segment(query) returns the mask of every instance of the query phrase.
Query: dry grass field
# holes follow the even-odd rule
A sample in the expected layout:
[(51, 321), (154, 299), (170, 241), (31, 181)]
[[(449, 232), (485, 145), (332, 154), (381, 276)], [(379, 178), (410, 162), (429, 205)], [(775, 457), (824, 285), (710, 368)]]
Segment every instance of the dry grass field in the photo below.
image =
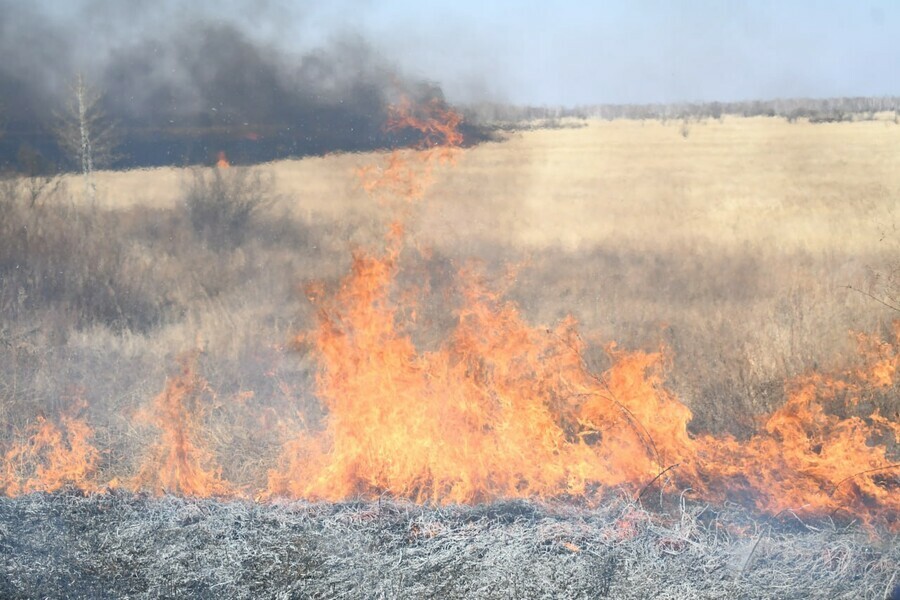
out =
[[(900, 197), (900, 126), (889, 120), (813, 124), (770, 118), (727, 118), (683, 125), (681, 121), (590, 121), (586, 127), (527, 131), (467, 150), (452, 167), (438, 169), (432, 189), (407, 220), (415, 245), (430, 248), (457, 265), (472, 257), (519, 267), (512, 293), (533, 322), (549, 324), (571, 312), (597, 339), (636, 349), (665, 344), (672, 352), (671, 384), (697, 412), (698, 427), (750, 429), (755, 415), (780, 401), (783, 381), (801, 372), (844, 365), (853, 360), (854, 343), (848, 331), (876, 331), (896, 314), (845, 285), (883, 297), (896, 290), (889, 279), (900, 249), (896, 198)], [(272, 234), (259, 224), (256, 243), (266, 247), (243, 268), (256, 270), (274, 260), (294, 266), (279, 273), (277, 287), (283, 290), (312, 277), (339, 275), (346, 266), (351, 245), (374, 245), (392, 211), (369, 198), (360, 187), (354, 170), (382, 160), (383, 156), (350, 154), (281, 162), (259, 168), (272, 178), (271, 195), (277, 199), (261, 220), (278, 215), (279, 233)], [(140, 231), (144, 211), (177, 211), (192, 176), (179, 168), (101, 174), (101, 210), (124, 216)], [(182, 339), (222, 337), (223, 321), (189, 299), (181, 301), (192, 322)], [(220, 265), (236, 279), (216, 303), (260, 291), (226, 265)], [(282, 316), (303, 314), (302, 301), (286, 293)], [(291, 245), (277, 242), (291, 223), (296, 225)], [(144, 248), (144, 259), (158, 263), (154, 248)], [(76, 196), (81, 183), (74, 177), (67, 186)]]
[[(686, 136), (682, 122), (591, 121), (584, 127), (524, 131), (462, 152), (453, 166), (438, 166), (427, 197), (404, 211), (409, 243), (427, 256), (410, 259), (409, 278), (436, 281), (474, 258), (496, 275), (513, 264), (513, 279), (503, 284), (531, 323), (549, 325), (570, 313), (578, 319), (598, 369), (604, 366), (603, 346), (613, 340), (623, 348), (666, 349), (671, 359), (667, 383), (695, 413), (693, 429), (748, 434), (761, 414), (782, 402), (784, 381), (803, 372), (851, 366), (856, 358), (853, 331), (886, 333), (894, 312), (847, 285), (884, 298), (896, 290), (890, 278), (900, 247), (895, 204), (900, 194), (900, 126), (886, 120), (826, 124), (790, 123), (775, 118), (728, 118), (689, 124)], [(5, 181), (2, 291), (3, 383), (0, 413), (8, 435), (75, 394), (84, 398), (105, 431), (138, 437), (127, 417), (160, 390), (179, 353), (201, 346), (205, 376), (223, 398), (250, 396), (272, 408), (316, 403), (310, 396), (309, 359), (287, 347), (292, 337), (312, 324), (302, 285), (313, 279), (335, 281), (346, 272), (352, 248), (377, 245), (396, 209), (370, 199), (361, 187), (355, 170), (385, 160), (378, 154), (344, 154), (258, 166), (264, 205), (243, 227), (241, 241), (214, 244), (191, 226), (184, 207), (186, 194), (202, 172), (174, 168), (98, 174), (98, 205), (84, 206), (80, 177), (69, 176), (30, 206), (20, 180)], [(229, 426), (248, 403), (221, 402), (211, 420), (223, 444), (258, 444)], [(433, 302), (425, 310), (433, 330), (452, 322), (452, 306)]]
[[(690, 124), (687, 138), (681, 134), (681, 121), (588, 121), (586, 127), (535, 130), (512, 134), (502, 142), (484, 144), (467, 151), (455, 168), (440, 171), (423, 216), (422, 233), (431, 244), (456, 250), (479, 240), (521, 248), (579, 250), (609, 243), (644, 250), (669, 250), (673, 244), (710, 242), (728, 250), (758, 243), (787, 251), (868, 253), (882, 248), (876, 244), (895, 220), (895, 198), (900, 188), (900, 127), (888, 120), (812, 124), (772, 118), (727, 117)], [(353, 170), (378, 160), (373, 154), (350, 154), (281, 162), (264, 167), (275, 176), (276, 190), (299, 217), (317, 224), (346, 220), (348, 214), (383, 216), (383, 211), (368, 201), (353, 176)], [(119, 209), (132, 206), (171, 207), (177, 205), (184, 176), (181, 169), (163, 168), (154, 170), (104, 173), (98, 180), (104, 208)]]

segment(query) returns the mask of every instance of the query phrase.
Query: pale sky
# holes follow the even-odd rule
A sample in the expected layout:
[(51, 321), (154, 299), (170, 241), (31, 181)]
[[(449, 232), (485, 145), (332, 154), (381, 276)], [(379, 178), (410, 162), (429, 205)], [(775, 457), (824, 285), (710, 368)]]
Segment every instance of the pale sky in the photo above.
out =
[(414, 73), (440, 81), (451, 99), (470, 99), (486, 94), (500, 100), (537, 104), (629, 103), (758, 99), (779, 97), (900, 95), (900, 1), (683, 1), (641, 0), (607, 2), (482, 0), (428, 1), (389, 0), (339, 3), (308, 13), (301, 28), (308, 36), (333, 30), (359, 30), (390, 58)]
[(900, 95), (900, 2), (890, 0), (752, 1), (671, 0), (591, 1), (483, 0), (338, 0), (334, 1), (228, 0), (190, 2), (185, 0), (35, 0), (61, 19), (86, 14), (93, 19), (84, 43), (108, 36), (130, 37), (167, 28), (175, 20), (194, 15), (233, 22), (287, 49), (306, 50), (343, 37), (360, 36), (385, 58), (409, 74), (439, 82), (451, 101), (492, 100), (517, 103), (558, 105), (764, 99), (783, 97), (815, 97)]

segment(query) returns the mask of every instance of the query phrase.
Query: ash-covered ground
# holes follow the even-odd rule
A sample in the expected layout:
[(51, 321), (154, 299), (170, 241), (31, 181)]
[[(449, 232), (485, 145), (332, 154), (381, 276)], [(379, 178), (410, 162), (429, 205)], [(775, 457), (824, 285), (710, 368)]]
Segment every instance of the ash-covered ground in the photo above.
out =
[(0, 499), (0, 598), (705, 598), (894, 598), (900, 591), (900, 545), (895, 536), (874, 539), (856, 527), (803, 523), (795, 517), (779, 522), (759, 522), (739, 509), (688, 505), (667, 513), (649, 512), (628, 501), (611, 501), (598, 508), (514, 502), (435, 508), (391, 500), (337, 504), (296, 502), (281, 504), (149, 497), (115, 492), (87, 497), (76, 493), (42, 494)]

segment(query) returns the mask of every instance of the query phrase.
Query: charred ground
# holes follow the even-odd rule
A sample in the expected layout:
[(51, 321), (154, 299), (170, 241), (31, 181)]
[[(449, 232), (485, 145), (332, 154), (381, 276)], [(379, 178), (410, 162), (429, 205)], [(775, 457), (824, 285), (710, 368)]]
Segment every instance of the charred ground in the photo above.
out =
[(875, 544), (857, 533), (827, 524), (760, 524), (739, 510), (716, 511), (708, 507), (687, 505), (672, 515), (653, 514), (632, 503), (611, 498), (598, 508), (513, 502), (473, 507), (428, 508), (388, 499), (377, 502), (262, 505), (233, 501), (158, 499), (118, 493), (89, 497), (64, 493), (0, 500), (0, 592), (7, 598), (86, 597), (302, 598), (418, 598), (429, 595), (444, 598), (722, 598), (891, 598), (900, 552), (895, 544)]

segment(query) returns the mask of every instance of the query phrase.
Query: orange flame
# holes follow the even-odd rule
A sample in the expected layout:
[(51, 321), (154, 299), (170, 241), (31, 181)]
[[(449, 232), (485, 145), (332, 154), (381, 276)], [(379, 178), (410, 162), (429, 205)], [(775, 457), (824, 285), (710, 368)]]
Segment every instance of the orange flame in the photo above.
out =
[[(868, 420), (828, 414), (823, 407), (862, 389), (869, 379), (851, 371), (836, 378), (808, 377), (792, 383), (788, 402), (767, 419), (762, 431), (744, 443), (731, 437), (691, 436), (687, 429), (692, 412), (662, 386), (662, 353), (621, 352), (610, 347), (614, 365), (599, 378), (584, 367), (583, 346), (571, 317), (551, 330), (526, 325), (516, 306), (493, 293), (465, 272), (466, 300), (449, 340), (437, 351), (421, 353), (398, 327), (398, 310), (389, 297), (397, 270), (399, 243), (395, 236), (381, 258), (357, 253), (351, 273), (334, 296), (317, 296), (319, 328), (304, 337), (318, 355), (317, 394), (329, 411), (326, 431), (302, 435), (286, 445), (279, 467), (270, 472), (269, 494), (330, 500), (389, 493), (428, 502), (476, 502), (500, 498), (582, 496), (603, 487), (623, 487), (637, 494), (664, 471), (676, 486), (709, 500), (738, 499), (772, 515), (789, 510), (819, 515), (845, 510), (867, 523), (900, 528), (900, 493), (883, 479), (893, 468), (885, 445), (873, 445), (873, 440), (892, 434), (900, 442), (900, 427), (875, 412)], [(883, 358), (869, 371), (880, 374), (896, 369), (896, 355), (887, 363)]]
[(199, 432), (202, 428), (203, 398), (213, 393), (208, 384), (196, 371), (197, 351), (181, 357), (181, 373), (176, 377), (168, 379), (164, 390), (153, 400), (152, 407), (139, 415), (141, 421), (153, 423), (160, 431), (159, 438), (128, 487), (137, 490), (149, 490), (156, 494), (173, 493), (196, 497), (225, 496), (233, 493), (231, 486), (222, 479), (211, 454), (202, 444)]
[[(874, 442), (892, 437), (900, 443), (900, 427), (881, 416), (877, 410), (866, 419), (854, 416), (840, 417), (825, 410), (827, 404), (839, 411), (852, 408), (869, 382), (869, 372), (883, 374), (888, 366), (892, 372), (898, 364), (896, 355), (889, 365), (881, 360), (868, 366), (868, 373), (859, 371), (828, 377), (821, 375), (807, 376), (789, 384), (789, 395), (786, 404), (769, 416), (760, 432), (744, 443), (728, 438), (717, 439), (707, 436), (698, 439), (706, 462), (703, 469), (722, 495), (749, 498), (759, 510), (772, 514), (790, 511), (824, 515), (847, 512), (870, 526), (880, 522), (894, 530), (900, 529), (900, 482), (891, 483), (886, 479), (900, 470), (900, 464), (891, 461), (887, 445)], [(879, 386), (893, 385), (892, 381), (880, 379)]]
[[(686, 423), (691, 413), (668, 395), (652, 394), (655, 378), (643, 376), (653, 365), (656, 356), (639, 354), (624, 357), (603, 381), (594, 377), (584, 368), (573, 320), (566, 320), (553, 331), (526, 326), (514, 305), (500, 299), (469, 277), (466, 303), (450, 341), (440, 351), (418, 353), (410, 338), (395, 329), (396, 310), (387, 297), (395, 272), (396, 248), (380, 259), (357, 254), (352, 273), (334, 298), (319, 301), (319, 328), (310, 336), (322, 361), (316, 392), (329, 409), (330, 419), (324, 435), (294, 440), (286, 450), (281, 469), (270, 473), (270, 493), (334, 500), (357, 495), (374, 496), (386, 491), (421, 501), (472, 502), (502, 497), (545, 497), (582, 494), (599, 483), (614, 485), (649, 479), (661, 469), (660, 456), (680, 460), (685, 453), (678, 437), (650, 452), (649, 440), (672, 424), (659, 416), (638, 426), (637, 415), (668, 411)], [(605, 444), (588, 443), (585, 438), (602, 436), (609, 438)]]
[[(585, 367), (582, 344), (572, 317), (550, 330), (527, 325), (516, 308), (467, 270), (460, 274), (465, 299), (454, 331), (438, 350), (422, 353), (415, 346), (400, 316), (417, 312), (414, 305), (397, 306), (392, 300), (402, 243), (402, 226), (394, 224), (383, 256), (356, 252), (351, 272), (332, 296), (318, 286), (310, 296), (318, 310), (318, 327), (300, 338), (313, 347), (320, 363), (315, 387), (329, 414), (324, 431), (304, 433), (285, 445), (278, 467), (270, 471), (268, 494), (331, 500), (388, 493), (428, 502), (477, 502), (496, 498), (584, 496), (604, 487), (625, 487), (639, 497), (652, 482), (671, 483), (709, 500), (739, 499), (771, 514), (792, 510), (821, 515), (845, 509), (869, 524), (880, 523), (899, 529), (900, 495), (883, 478), (892, 468), (885, 445), (871, 445), (881, 431), (897, 436), (899, 427), (877, 414), (866, 420), (828, 415), (823, 407), (854, 386), (891, 384), (898, 357), (891, 344), (860, 339), (871, 347), (869, 367), (836, 379), (808, 379), (792, 384), (789, 402), (767, 419), (764, 428), (746, 443), (727, 436), (691, 436), (687, 430), (692, 412), (663, 387), (663, 353), (622, 352), (609, 347), (614, 366), (598, 377)], [(420, 199), (431, 181), (431, 166), (456, 152), (461, 138), (452, 133), (460, 121), (414, 116), (408, 105), (399, 106), (391, 127), (414, 127), (423, 133), (423, 147), (409, 158), (393, 152), (383, 169), (363, 169), (363, 188), (375, 195)]]
[(231, 166), (224, 151), (218, 151), (217, 158), (216, 167), (222, 169), (227, 168)]
[(364, 190), (382, 200), (399, 198), (411, 201), (420, 199), (433, 181), (432, 174), (435, 165), (452, 163), (458, 155), (459, 147), (465, 139), (457, 129), (463, 118), (457, 113), (434, 101), (417, 110), (405, 99), (391, 109), (386, 127), (390, 132), (411, 129), (418, 131), (421, 138), (417, 152), (411, 158), (398, 151), (391, 152), (383, 168), (367, 166), (357, 170)]
[(83, 491), (95, 491), (97, 487), (94, 479), (101, 453), (92, 445), (93, 431), (86, 422), (77, 416), (87, 405), (82, 401), (77, 399), (70, 408), (69, 412), (61, 417), (59, 425), (41, 416), (28, 427), (26, 440), (12, 446), (5, 454), (0, 477), (0, 491), (7, 495), (12, 496), (39, 491), (52, 492), (69, 485)]
[(453, 153), (453, 149), (458, 147), (464, 142), (464, 137), (459, 130), (463, 117), (458, 113), (446, 107), (437, 99), (419, 107), (414, 107), (408, 98), (404, 97), (396, 104), (390, 107), (386, 130), (415, 129), (422, 137), (418, 147), (423, 150), (436, 150), (438, 154), (447, 155)]

